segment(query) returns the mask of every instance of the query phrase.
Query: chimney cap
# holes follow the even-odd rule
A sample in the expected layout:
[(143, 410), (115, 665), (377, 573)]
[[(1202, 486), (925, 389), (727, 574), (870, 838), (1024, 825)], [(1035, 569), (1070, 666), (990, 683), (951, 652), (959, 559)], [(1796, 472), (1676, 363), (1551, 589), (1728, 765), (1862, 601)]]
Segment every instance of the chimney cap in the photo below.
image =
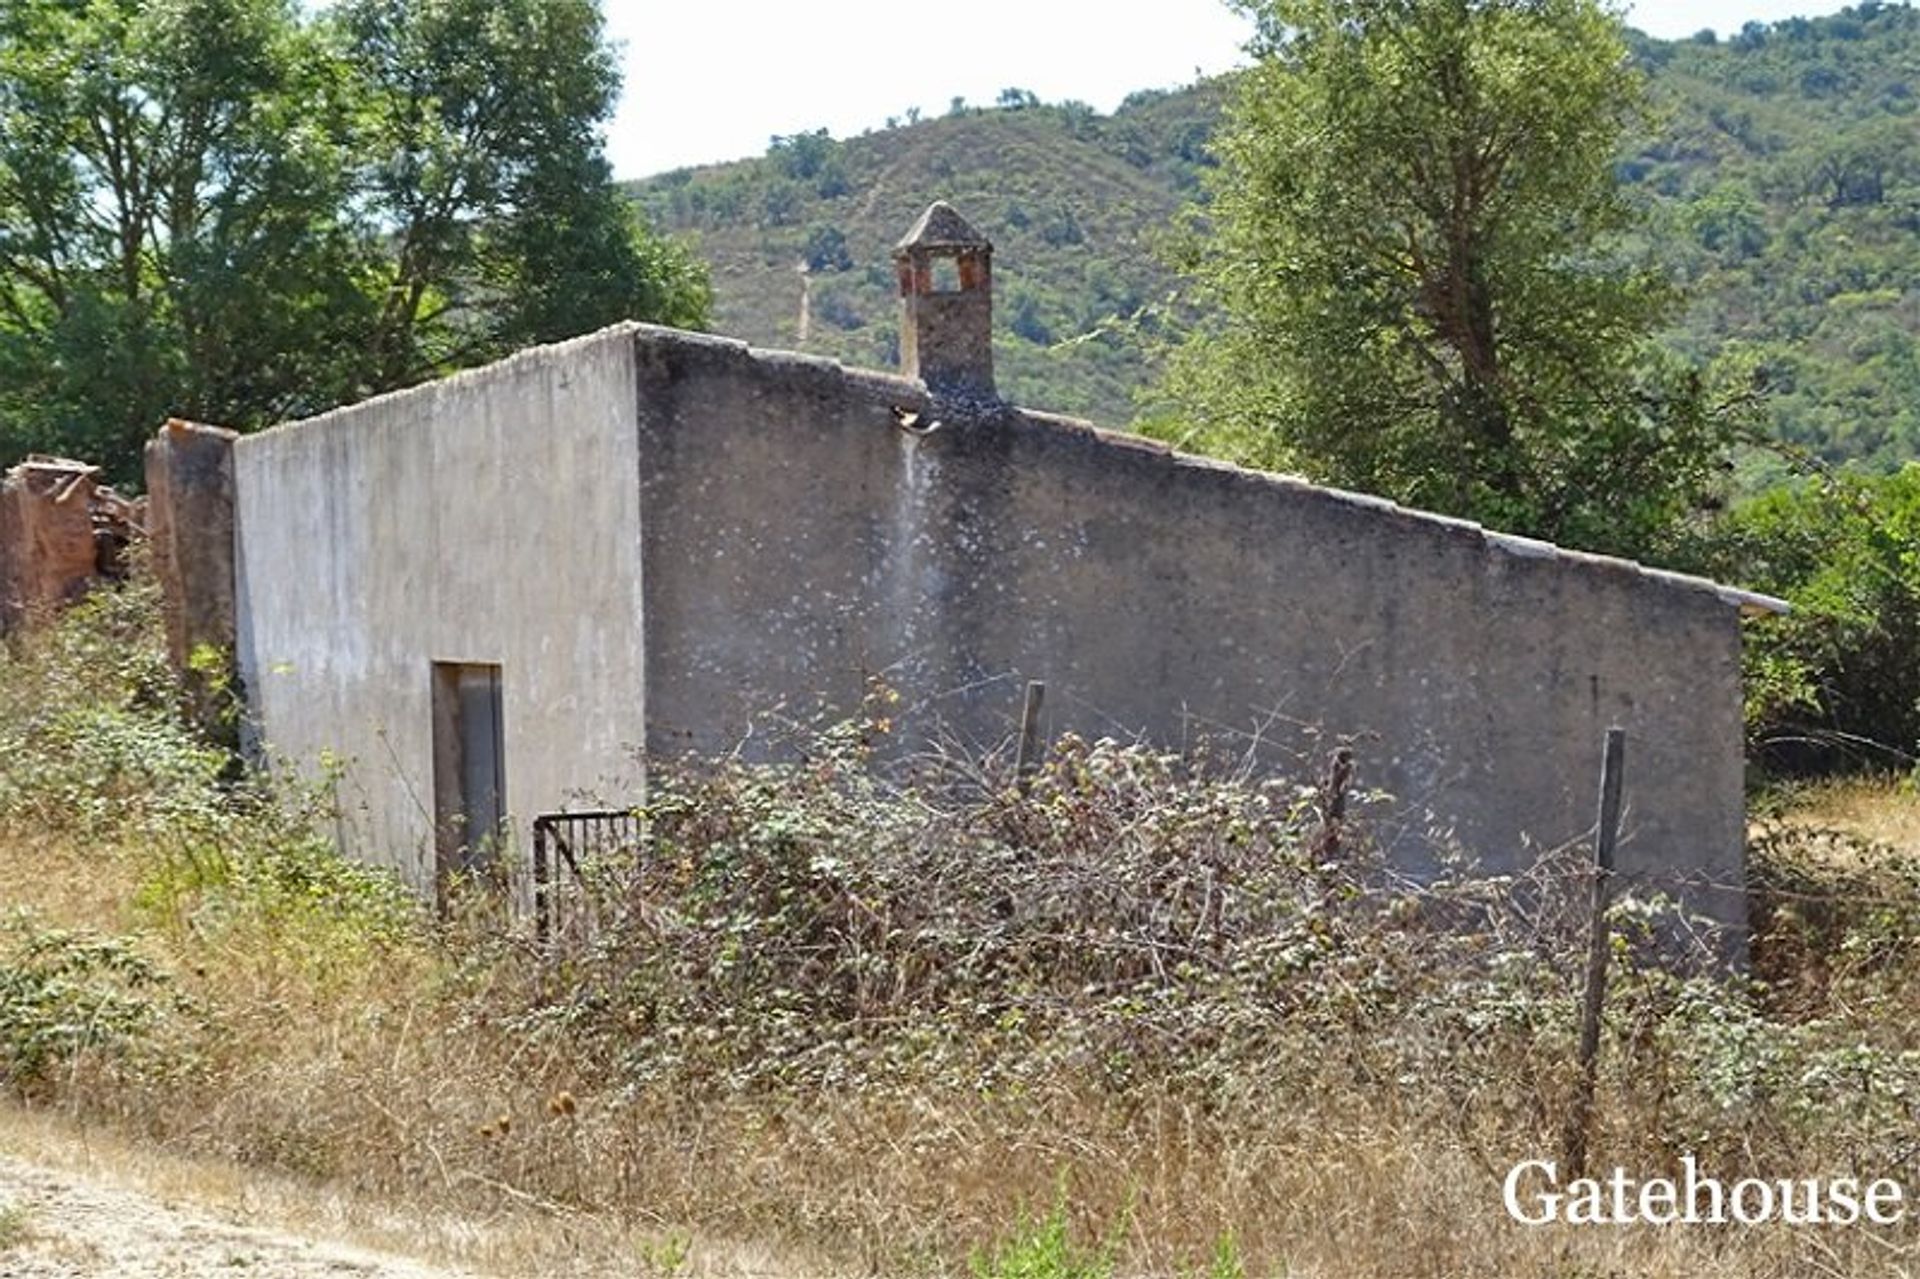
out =
[(943, 200), (932, 203), (895, 247), (895, 256), (902, 256), (913, 250), (946, 249), (991, 249), (991, 243), (976, 230), (949, 204)]

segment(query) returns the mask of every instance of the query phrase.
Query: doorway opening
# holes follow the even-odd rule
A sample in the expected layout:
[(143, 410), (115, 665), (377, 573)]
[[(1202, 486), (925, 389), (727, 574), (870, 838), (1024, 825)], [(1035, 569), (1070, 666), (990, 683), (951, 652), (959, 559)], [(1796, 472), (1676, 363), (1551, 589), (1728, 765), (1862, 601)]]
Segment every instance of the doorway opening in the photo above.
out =
[(449, 888), (460, 879), (497, 876), (501, 870), (500, 852), (506, 837), (502, 672), (499, 664), (435, 662), (432, 666), (432, 734), (436, 844), (436, 896), (444, 909)]

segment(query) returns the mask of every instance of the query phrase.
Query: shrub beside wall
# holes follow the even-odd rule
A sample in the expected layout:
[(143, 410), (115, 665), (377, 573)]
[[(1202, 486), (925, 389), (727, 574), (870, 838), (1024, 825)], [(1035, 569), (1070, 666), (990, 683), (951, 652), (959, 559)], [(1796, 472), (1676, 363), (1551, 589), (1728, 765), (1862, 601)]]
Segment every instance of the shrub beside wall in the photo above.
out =
[(1788, 618), (1763, 620), (1749, 630), (1747, 685), (1750, 749), (1756, 761), (1773, 771), (1799, 774), (1913, 769), (1920, 760), (1920, 463), (1885, 478), (1841, 476), (1767, 494), (1733, 511), (1716, 535), (1711, 572), (1790, 600), (1796, 610)]

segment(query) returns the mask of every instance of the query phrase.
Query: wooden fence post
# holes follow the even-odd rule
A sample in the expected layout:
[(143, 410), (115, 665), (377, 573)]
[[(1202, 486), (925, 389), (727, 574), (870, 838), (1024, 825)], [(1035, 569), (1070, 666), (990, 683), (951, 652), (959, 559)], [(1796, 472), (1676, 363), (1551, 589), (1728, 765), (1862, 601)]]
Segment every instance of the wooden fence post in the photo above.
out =
[(1045, 685), (1043, 681), (1034, 680), (1027, 683), (1017, 750), (1015, 773), (1019, 784), (1023, 787), (1031, 773), (1038, 765), (1041, 748), (1039, 719), (1045, 695)]
[(1577, 1060), (1579, 1075), (1575, 1097), (1563, 1136), (1561, 1177), (1571, 1180), (1585, 1175), (1588, 1141), (1597, 1080), (1597, 1066), (1610, 948), (1610, 934), (1607, 914), (1611, 896), (1622, 796), (1625, 730), (1615, 725), (1606, 732), (1595, 843), (1590, 910), (1590, 938)]

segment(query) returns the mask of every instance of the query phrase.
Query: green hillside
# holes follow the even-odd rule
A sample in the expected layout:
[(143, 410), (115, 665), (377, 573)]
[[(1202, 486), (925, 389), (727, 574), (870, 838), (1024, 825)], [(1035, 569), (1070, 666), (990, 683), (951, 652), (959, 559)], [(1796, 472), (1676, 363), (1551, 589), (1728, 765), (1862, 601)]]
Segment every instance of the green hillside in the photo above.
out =
[(1757, 351), (1773, 373), (1775, 431), (1834, 460), (1855, 459), (1883, 470), (1920, 455), (1920, 13), (1909, 7), (1863, 5), (1830, 18), (1751, 25), (1729, 40), (1644, 44), (1640, 51), (1668, 119), (1623, 170), (1656, 204), (1657, 249), (1688, 287), (1694, 301), (1675, 345), (1702, 357), (1730, 347)]
[[(762, 158), (661, 175), (630, 186), (657, 227), (692, 237), (713, 266), (718, 329), (761, 344), (794, 347), (864, 365), (890, 367), (898, 356), (889, 247), (931, 198), (949, 198), (995, 242), (1000, 386), (1012, 399), (1124, 425), (1136, 415), (1136, 392), (1153, 378), (1152, 329), (1178, 308), (1155, 307), (1178, 287), (1160, 248), (1180, 207), (1203, 194), (1207, 139), (1231, 86), (1216, 80), (1173, 92), (1137, 94), (1109, 117), (1078, 104), (1042, 105), (1012, 89), (992, 109), (967, 108), (840, 141), (815, 132), (777, 140)], [(1752, 25), (1727, 39), (1634, 40), (1661, 114), (1648, 135), (1621, 158), (1621, 173), (1652, 211), (1650, 250), (1689, 286), (1693, 302), (1671, 341), (1700, 358), (1735, 350), (1757, 354), (1773, 374), (1775, 432), (1829, 457), (1885, 468), (1920, 454), (1920, 14), (1910, 7), (1867, 4), (1824, 19)], [(1113, 323), (1151, 308), (1137, 323)]]
[(1002, 393), (1022, 402), (1123, 424), (1133, 417), (1133, 394), (1147, 377), (1140, 339), (1106, 332), (1105, 322), (1165, 296), (1176, 281), (1161, 261), (1156, 241), (1197, 186), (1207, 137), (1225, 95), (1216, 84), (1175, 93), (1138, 95), (1111, 117), (1075, 103), (970, 110), (837, 142), (816, 133), (778, 141), (763, 158), (663, 175), (632, 185), (656, 227), (690, 235), (713, 266), (716, 329), (761, 344), (798, 348), (862, 365), (891, 368), (897, 361), (897, 318), (891, 247), (934, 197), (951, 201), (996, 244), (997, 362)]

